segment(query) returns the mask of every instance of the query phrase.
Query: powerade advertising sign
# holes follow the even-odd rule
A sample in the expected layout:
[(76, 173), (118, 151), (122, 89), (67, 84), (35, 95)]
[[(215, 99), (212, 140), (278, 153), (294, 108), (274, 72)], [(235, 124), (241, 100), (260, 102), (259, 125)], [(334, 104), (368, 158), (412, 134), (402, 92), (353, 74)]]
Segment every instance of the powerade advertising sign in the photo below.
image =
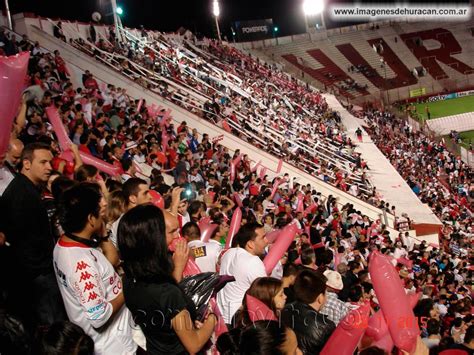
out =
[(470, 91), (466, 91), (460, 92), (447, 94), (434, 96), (428, 98), (428, 101), (431, 102), (442, 101), (457, 98), (474, 95), (474, 90), (468, 90)]
[(456, 98), (456, 94), (454, 93), (450, 93), (452, 94), (447, 94), (443, 95), (433, 96), (427, 100), (431, 102), (442, 101), (450, 99)]
[(261, 20), (239, 21), (235, 22), (235, 28), (238, 40), (243, 42), (263, 40), (271, 37), (273, 29), (273, 19), (263, 19)]

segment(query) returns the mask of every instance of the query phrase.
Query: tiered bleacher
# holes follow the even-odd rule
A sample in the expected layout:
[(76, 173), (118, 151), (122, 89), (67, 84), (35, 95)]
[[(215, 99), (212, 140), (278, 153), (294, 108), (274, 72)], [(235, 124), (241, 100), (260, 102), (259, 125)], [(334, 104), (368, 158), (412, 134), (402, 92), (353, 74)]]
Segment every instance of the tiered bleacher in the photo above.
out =
[[(131, 41), (129, 45), (114, 51), (113, 47), (103, 45), (104, 39), (96, 44), (79, 39), (74, 42), (80, 49), (112, 64), (126, 62), (129, 69), (123, 73), (133, 77), (164, 97), (238, 135), (245, 140), (278, 156), (298, 167), (342, 189), (367, 200), (372, 194), (372, 188), (364, 173), (365, 164), (354, 151), (354, 146), (346, 136), (336, 113), (328, 109), (320, 95), (302, 86), (284, 74), (261, 64), (235, 50), (222, 48), (211, 41), (207, 47), (193, 52), (189, 41), (179, 43), (161, 36), (153, 46), (144, 45), (148, 37), (139, 39), (126, 31)], [(99, 53), (98, 49), (106, 50)]]

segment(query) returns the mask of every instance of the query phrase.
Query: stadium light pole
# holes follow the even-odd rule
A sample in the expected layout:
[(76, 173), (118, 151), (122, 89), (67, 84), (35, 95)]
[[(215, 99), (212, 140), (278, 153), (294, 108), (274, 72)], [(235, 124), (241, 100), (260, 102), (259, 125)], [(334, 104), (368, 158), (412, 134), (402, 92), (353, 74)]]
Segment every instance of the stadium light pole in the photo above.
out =
[(277, 46), (278, 44), (278, 34), (279, 28), (278, 26), (274, 26), (273, 29), (273, 38), (275, 39), (276, 43)]
[(5, 0), (5, 10), (7, 19), (7, 23), (9, 30), (13, 31), (11, 15), (10, 11), (9, 4), (8, 0)]
[(325, 19), (324, 15), (324, 11), (325, 5), (324, 0), (304, 0), (303, 5), (303, 9), (305, 21), (306, 30), (309, 34), (309, 31), (308, 16), (313, 16), (320, 15), (321, 17), (322, 27), (326, 29)]
[(220, 9), (218, 0), (214, 0), (213, 3), (213, 14), (215, 18), (215, 21), (217, 32), (219, 42), (222, 42), (218, 18), (220, 14)]
[(114, 22), (115, 31), (116, 35), (116, 39), (120, 42), (122, 41), (122, 37), (120, 31), (121, 22), (119, 16), (119, 15), (123, 14), (123, 10), (121, 7), (117, 7), (117, 5), (116, 0), (111, 0), (112, 9)]

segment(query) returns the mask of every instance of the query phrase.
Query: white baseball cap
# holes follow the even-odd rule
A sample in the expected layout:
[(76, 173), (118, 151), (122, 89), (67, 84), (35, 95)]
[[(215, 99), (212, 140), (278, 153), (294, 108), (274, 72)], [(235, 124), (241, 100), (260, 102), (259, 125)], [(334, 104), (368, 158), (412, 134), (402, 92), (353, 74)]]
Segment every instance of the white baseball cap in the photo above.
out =
[(323, 274), (327, 279), (326, 286), (330, 287), (336, 290), (342, 290), (343, 288), (343, 283), (341, 275), (339, 272), (331, 270), (326, 270)]

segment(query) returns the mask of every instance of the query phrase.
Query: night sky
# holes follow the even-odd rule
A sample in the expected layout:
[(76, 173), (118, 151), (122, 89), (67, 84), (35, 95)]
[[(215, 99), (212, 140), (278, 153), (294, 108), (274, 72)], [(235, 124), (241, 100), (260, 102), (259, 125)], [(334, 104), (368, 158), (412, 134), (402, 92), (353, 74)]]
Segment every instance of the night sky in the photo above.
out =
[[(143, 25), (147, 28), (168, 32), (175, 31), (182, 26), (196, 33), (200, 33), (209, 36), (215, 36), (214, 18), (211, 13), (212, 0), (173, 0), (169, 1), (151, 0), (117, 0), (117, 4), (125, 10), (122, 19), (125, 26), (136, 27)], [(305, 31), (302, 9), (303, 0), (219, 0), (221, 9), (220, 24), (222, 33), (231, 39), (231, 26), (233, 21), (272, 18), (274, 23), (279, 29), (280, 36), (302, 33)], [(102, 22), (112, 23), (110, 0), (10, 0), (10, 7), (12, 14), (19, 12), (31, 12), (46, 17), (85, 21), (90, 21), (93, 11), (99, 11), (103, 17)], [(328, 27), (348, 25), (348, 23), (333, 23), (326, 17)], [(345, 0), (329, 0), (333, 2), (348, 2)], [(1, 1), (0, 9), (4, 7)]]

